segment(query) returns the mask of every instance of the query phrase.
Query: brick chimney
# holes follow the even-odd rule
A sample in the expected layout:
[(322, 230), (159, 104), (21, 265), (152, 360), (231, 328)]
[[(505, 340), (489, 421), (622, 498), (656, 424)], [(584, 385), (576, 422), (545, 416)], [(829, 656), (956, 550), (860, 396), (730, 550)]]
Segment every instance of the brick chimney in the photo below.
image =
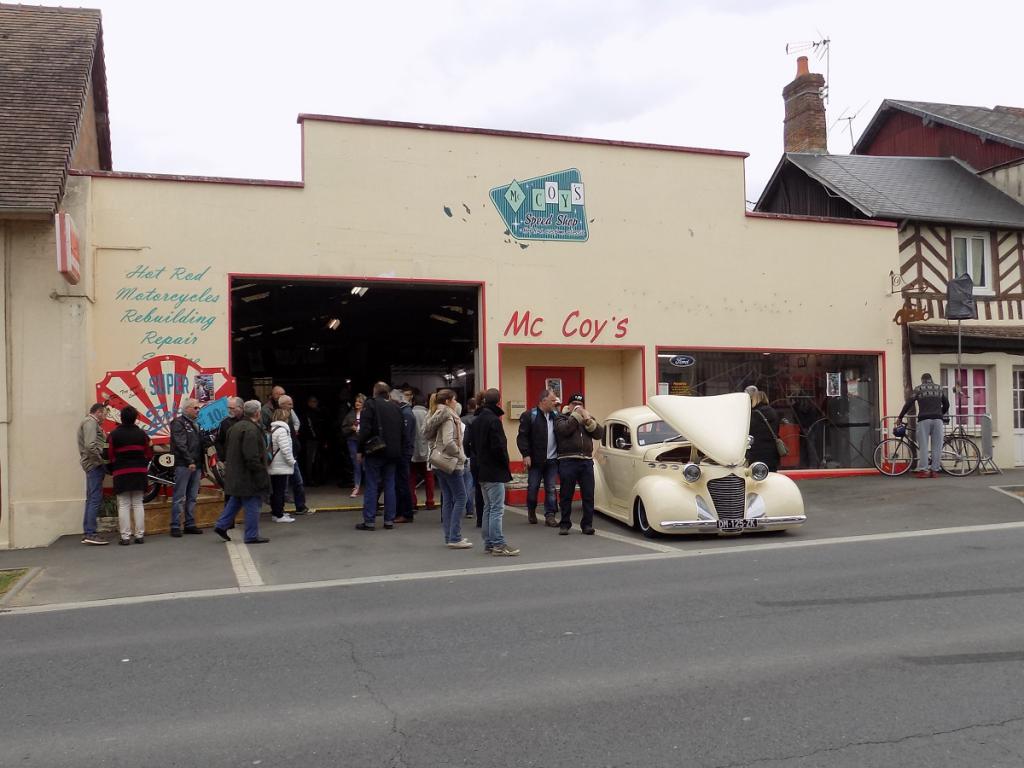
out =
[(816, 73), (809, 73), (807, 56), (802, 56), (797, 59), (797, 73), (795, 79), (782, 90), (785, 107), (784, 130), (784, 151), (789, 152), (821, 153), (827, 154), (827, 136), (825, 108), (821, 94), (825, 84), (823, 75)]
[(1019, 117), (1024, 117), (1024, 108), (1000, 105), (994, 106), (994, 111), (1013, 114)]

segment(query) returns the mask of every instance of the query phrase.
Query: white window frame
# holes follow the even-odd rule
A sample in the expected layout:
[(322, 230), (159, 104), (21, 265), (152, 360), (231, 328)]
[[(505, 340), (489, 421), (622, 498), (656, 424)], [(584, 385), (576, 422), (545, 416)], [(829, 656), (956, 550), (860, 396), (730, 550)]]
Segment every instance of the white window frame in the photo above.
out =
[[(961, 365), (960, 369), (965, 371), (967, 385), (965, 389), (967, 395), (964, 410), (962, 414), (962, 424), (967, 431), (973, 434), (980, 434), (981, 426), (980, 416), (987, 414), (995, 421), (995, 416), (993, 412), (993, 378), (991, 366), (979, 365)], [(956, 424), (957, 410), (956, 396), (953, 391), (951, 373), (957, 369), (956, 363), (942, 364), (940, 375), (942, 388), (946, 394), (950, 404), (949, 412), (951, 424)], [(985, 408), (980, 410), (976, 405), (975, 392), (979, 389), (983, 389), (985, 394)], [(973, 386), (974, 371), (981, 371), (984, 376), (984, 384), (982, 388)]]
[(953, 278), (960, 277), (956, 272), (956, 253), (955, 240), (965, 238), (968, 263), (968, 275), (973, 271), (971, 267), (975, 258), (971, 244), (974, 239), (981, 239), (983, 253), (981, 255), (983, 271), (987, 278), (984, 284), (974, 286), (973, 293), (977, 295), (983, 295), (990, 296), (995, 295), (995, 287), (993, 267), (990, 244), (990, 233), (983, 231), (957, 230), (952, 232), (951, 249), (951, 270)]

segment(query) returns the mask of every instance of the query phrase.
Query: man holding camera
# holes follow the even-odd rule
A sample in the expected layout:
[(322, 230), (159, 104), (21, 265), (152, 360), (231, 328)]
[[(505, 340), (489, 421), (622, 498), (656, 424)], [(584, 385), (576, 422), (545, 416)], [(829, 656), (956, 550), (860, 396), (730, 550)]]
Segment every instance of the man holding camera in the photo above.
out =
[[(898, 416), (898, 423), (902, 424), (903, 416), (917, 403), (917, 419), (918, 467), (915, 475), (919, 478), (937, 477), (940, 469), (944, 423), (948, 421), (949, 402), (941, 387), (934, 382), (930, 373), (924, 373), (921, 377), (921, 384), (914, 389)], [(931, 461), (929, 470), (929, 438), (931, 442)]]
[(583, 534), (591, 535), (595, 532), (593, 526), (595, 484), (592, 456), (594, 440), (600, 438), (602, 427), (585, 408), (583, 394), (575, 393), (568, 399), (567, 412), (558, 416), (554, 425), (557, 447), (561, 515), (559, 535), (568, 535), (571, 528), (571, 508), (576, 485), (580, 488), (582, 507), (581, 529)]

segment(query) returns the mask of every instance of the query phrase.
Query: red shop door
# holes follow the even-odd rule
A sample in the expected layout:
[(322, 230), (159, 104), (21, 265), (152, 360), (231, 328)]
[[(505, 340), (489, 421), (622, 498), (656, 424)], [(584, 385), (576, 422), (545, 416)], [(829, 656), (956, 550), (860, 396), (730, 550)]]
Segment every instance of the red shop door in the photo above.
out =
[(528, 367), (526, 369), (526, 395), (525, 399), (528, 408), (535, 406), (538, 400), (538, 396), (543, 389), (548, 388), (553, 389), (564, 404), (573, 393), (580, 393), (585, 395), (583, 367)]

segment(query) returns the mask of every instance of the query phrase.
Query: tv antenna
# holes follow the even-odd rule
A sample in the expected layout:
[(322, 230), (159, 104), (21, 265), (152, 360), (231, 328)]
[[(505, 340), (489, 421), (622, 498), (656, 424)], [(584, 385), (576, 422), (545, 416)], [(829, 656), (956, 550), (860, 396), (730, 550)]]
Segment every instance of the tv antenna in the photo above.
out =
[(849, 114), (849, 108), (844, 109), (840, 116), (834, 122), (830, 131), (835, 129), (841, 121), (846, 121), (851, 143), (851, 149), (854, 145), (853, 122), (869, 102), (865, 102), (864, 104), (851, 114)]
[(822, 35), (819, 30), (820, 40), (795, 42), (786, 44), (785, 49), (787, 55), (809, 52), (815, 53), (818, 61), (825, 60), (825, 84), (822, 90), (822, 98), (827, 106), (828, 100), (828, 91), (830, 83), (830, 38)]

